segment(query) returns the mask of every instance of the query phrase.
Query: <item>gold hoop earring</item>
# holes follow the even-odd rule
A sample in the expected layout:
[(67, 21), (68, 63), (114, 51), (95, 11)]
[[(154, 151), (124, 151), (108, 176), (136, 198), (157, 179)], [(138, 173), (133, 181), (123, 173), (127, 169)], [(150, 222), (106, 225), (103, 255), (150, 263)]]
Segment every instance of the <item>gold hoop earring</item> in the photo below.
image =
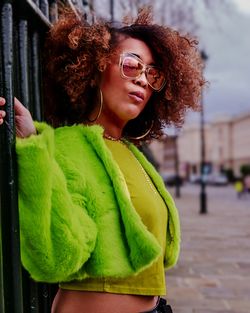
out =
[(129, 136), (125, 136), (129, 139), (136, 140), (139, 140), (145, 137), (149, 134), (152, 129), (154, 124), (154, 120), (152, 120), (150, 127), (145, 133), (139, 136), (135, 137)]
[(103, 105), (103, 95), (101, 89), (99, 89), (100, 99), (100, 108), (97, 115), (94, 119), (90, 120), (92, 119), (87, 118), (89, 122), (95, 122), (100, 116), (102, 111)]

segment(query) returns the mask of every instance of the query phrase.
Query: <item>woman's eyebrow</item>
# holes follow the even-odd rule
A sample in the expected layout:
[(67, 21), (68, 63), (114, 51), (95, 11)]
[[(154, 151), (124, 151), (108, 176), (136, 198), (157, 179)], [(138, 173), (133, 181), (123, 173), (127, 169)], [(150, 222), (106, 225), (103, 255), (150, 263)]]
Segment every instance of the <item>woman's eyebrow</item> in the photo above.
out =
[[(137, 57), (143, 62), (143, 61), (140, 56), (141, 55), (139, 55), (135, 53), (131, 52), (131, 54)], [(149, 64), (148, 65), (156, 66), (155, 65), (157, 64), (153, 61)]]
[(141, 60), (142, 60), (140, 56), (141, 55), (139, 55), (135, 53), (131, 52), (129, 53), (135, 56)]

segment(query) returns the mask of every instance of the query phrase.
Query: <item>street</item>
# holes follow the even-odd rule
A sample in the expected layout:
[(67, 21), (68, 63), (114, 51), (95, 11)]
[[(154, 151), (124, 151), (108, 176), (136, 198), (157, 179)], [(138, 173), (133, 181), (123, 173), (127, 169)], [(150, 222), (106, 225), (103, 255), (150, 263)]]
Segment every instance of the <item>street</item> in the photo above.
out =
[[(199, 214), (199, 199), (200, 187), (197, 185), (185, 185), (181, 190), (181, 198), (175, 200), (177, 206), (180, 214), (182, 233), (182, 245), (180, 258), (177, 267), (166, 272), (167, 286), (167, 297), (173, 309), (173, 313), (250, 313), (250, 194), (244, 198), (238, 199), (232, 186), (222, 187), (212, 187), (210, 186), (206, 188), (207, 194), (208, 214)], [(175, 192), (174, 188), (170, 188), (169, 191), (174, 196)]]

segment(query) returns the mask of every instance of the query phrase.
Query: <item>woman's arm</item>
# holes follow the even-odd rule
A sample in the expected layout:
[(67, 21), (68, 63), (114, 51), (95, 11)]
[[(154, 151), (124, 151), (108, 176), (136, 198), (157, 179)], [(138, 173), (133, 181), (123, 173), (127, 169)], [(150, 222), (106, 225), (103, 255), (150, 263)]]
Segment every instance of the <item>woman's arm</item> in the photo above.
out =
[[(63, 172), (54, 157), (54, 129), (43, 123), (34, 124), (30, 113), (15, 97), (14, 101), (15, 119), (15, 123), (17, 138), (16, 148), (18, 167), (19, 207), (20, 222), (21, 256), (23, 265), (30, 273), (35, 280), (49, 282), (66, 281), (73, 274), (79, 270), (88, 259), (95, 246), (96, 234), (97, 233), (95, 224), (85, 211), (84, 204), (84, 200), (80, 203), (72, 201), (72, 196), (67, 187), (67, 183)], [(5, 99), (0, 96), (0, 125), (3, 124), (6, 115), (5, 111), (1, 109), (5, 104)]]
[(72, 201), (71, 193), (68, 190), (66, 180), (63, 172), (54, 158), (54, 130), (44, 123), (37, 123), (36, 127), (38, 134), (25, 139), (17, 139), (16, 152), (17, 150), (19, 193), (20, 227), (21, 235), (21, 253), (23, 265), (25, 266), (35, 280), (51, 282), (63, 281), (67, 280), (69, 276), (78, 271), (88, 259), (95, 246), (96, 235), (97, 231), (94, 223), (88, 215), (83, 205), (78, 205)]

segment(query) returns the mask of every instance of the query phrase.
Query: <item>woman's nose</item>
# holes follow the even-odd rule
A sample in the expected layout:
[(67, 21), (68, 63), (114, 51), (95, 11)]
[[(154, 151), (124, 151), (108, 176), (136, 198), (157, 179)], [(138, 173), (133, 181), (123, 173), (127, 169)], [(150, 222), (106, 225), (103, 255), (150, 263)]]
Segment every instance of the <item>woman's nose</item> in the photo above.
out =
[(134, 80), (134, 81), (136, 84), (140, 84), (142, 87), (146, 88), (148, 84), (147, 77), (146, 79), (145, 71), (143, 71), (139, 77)]

